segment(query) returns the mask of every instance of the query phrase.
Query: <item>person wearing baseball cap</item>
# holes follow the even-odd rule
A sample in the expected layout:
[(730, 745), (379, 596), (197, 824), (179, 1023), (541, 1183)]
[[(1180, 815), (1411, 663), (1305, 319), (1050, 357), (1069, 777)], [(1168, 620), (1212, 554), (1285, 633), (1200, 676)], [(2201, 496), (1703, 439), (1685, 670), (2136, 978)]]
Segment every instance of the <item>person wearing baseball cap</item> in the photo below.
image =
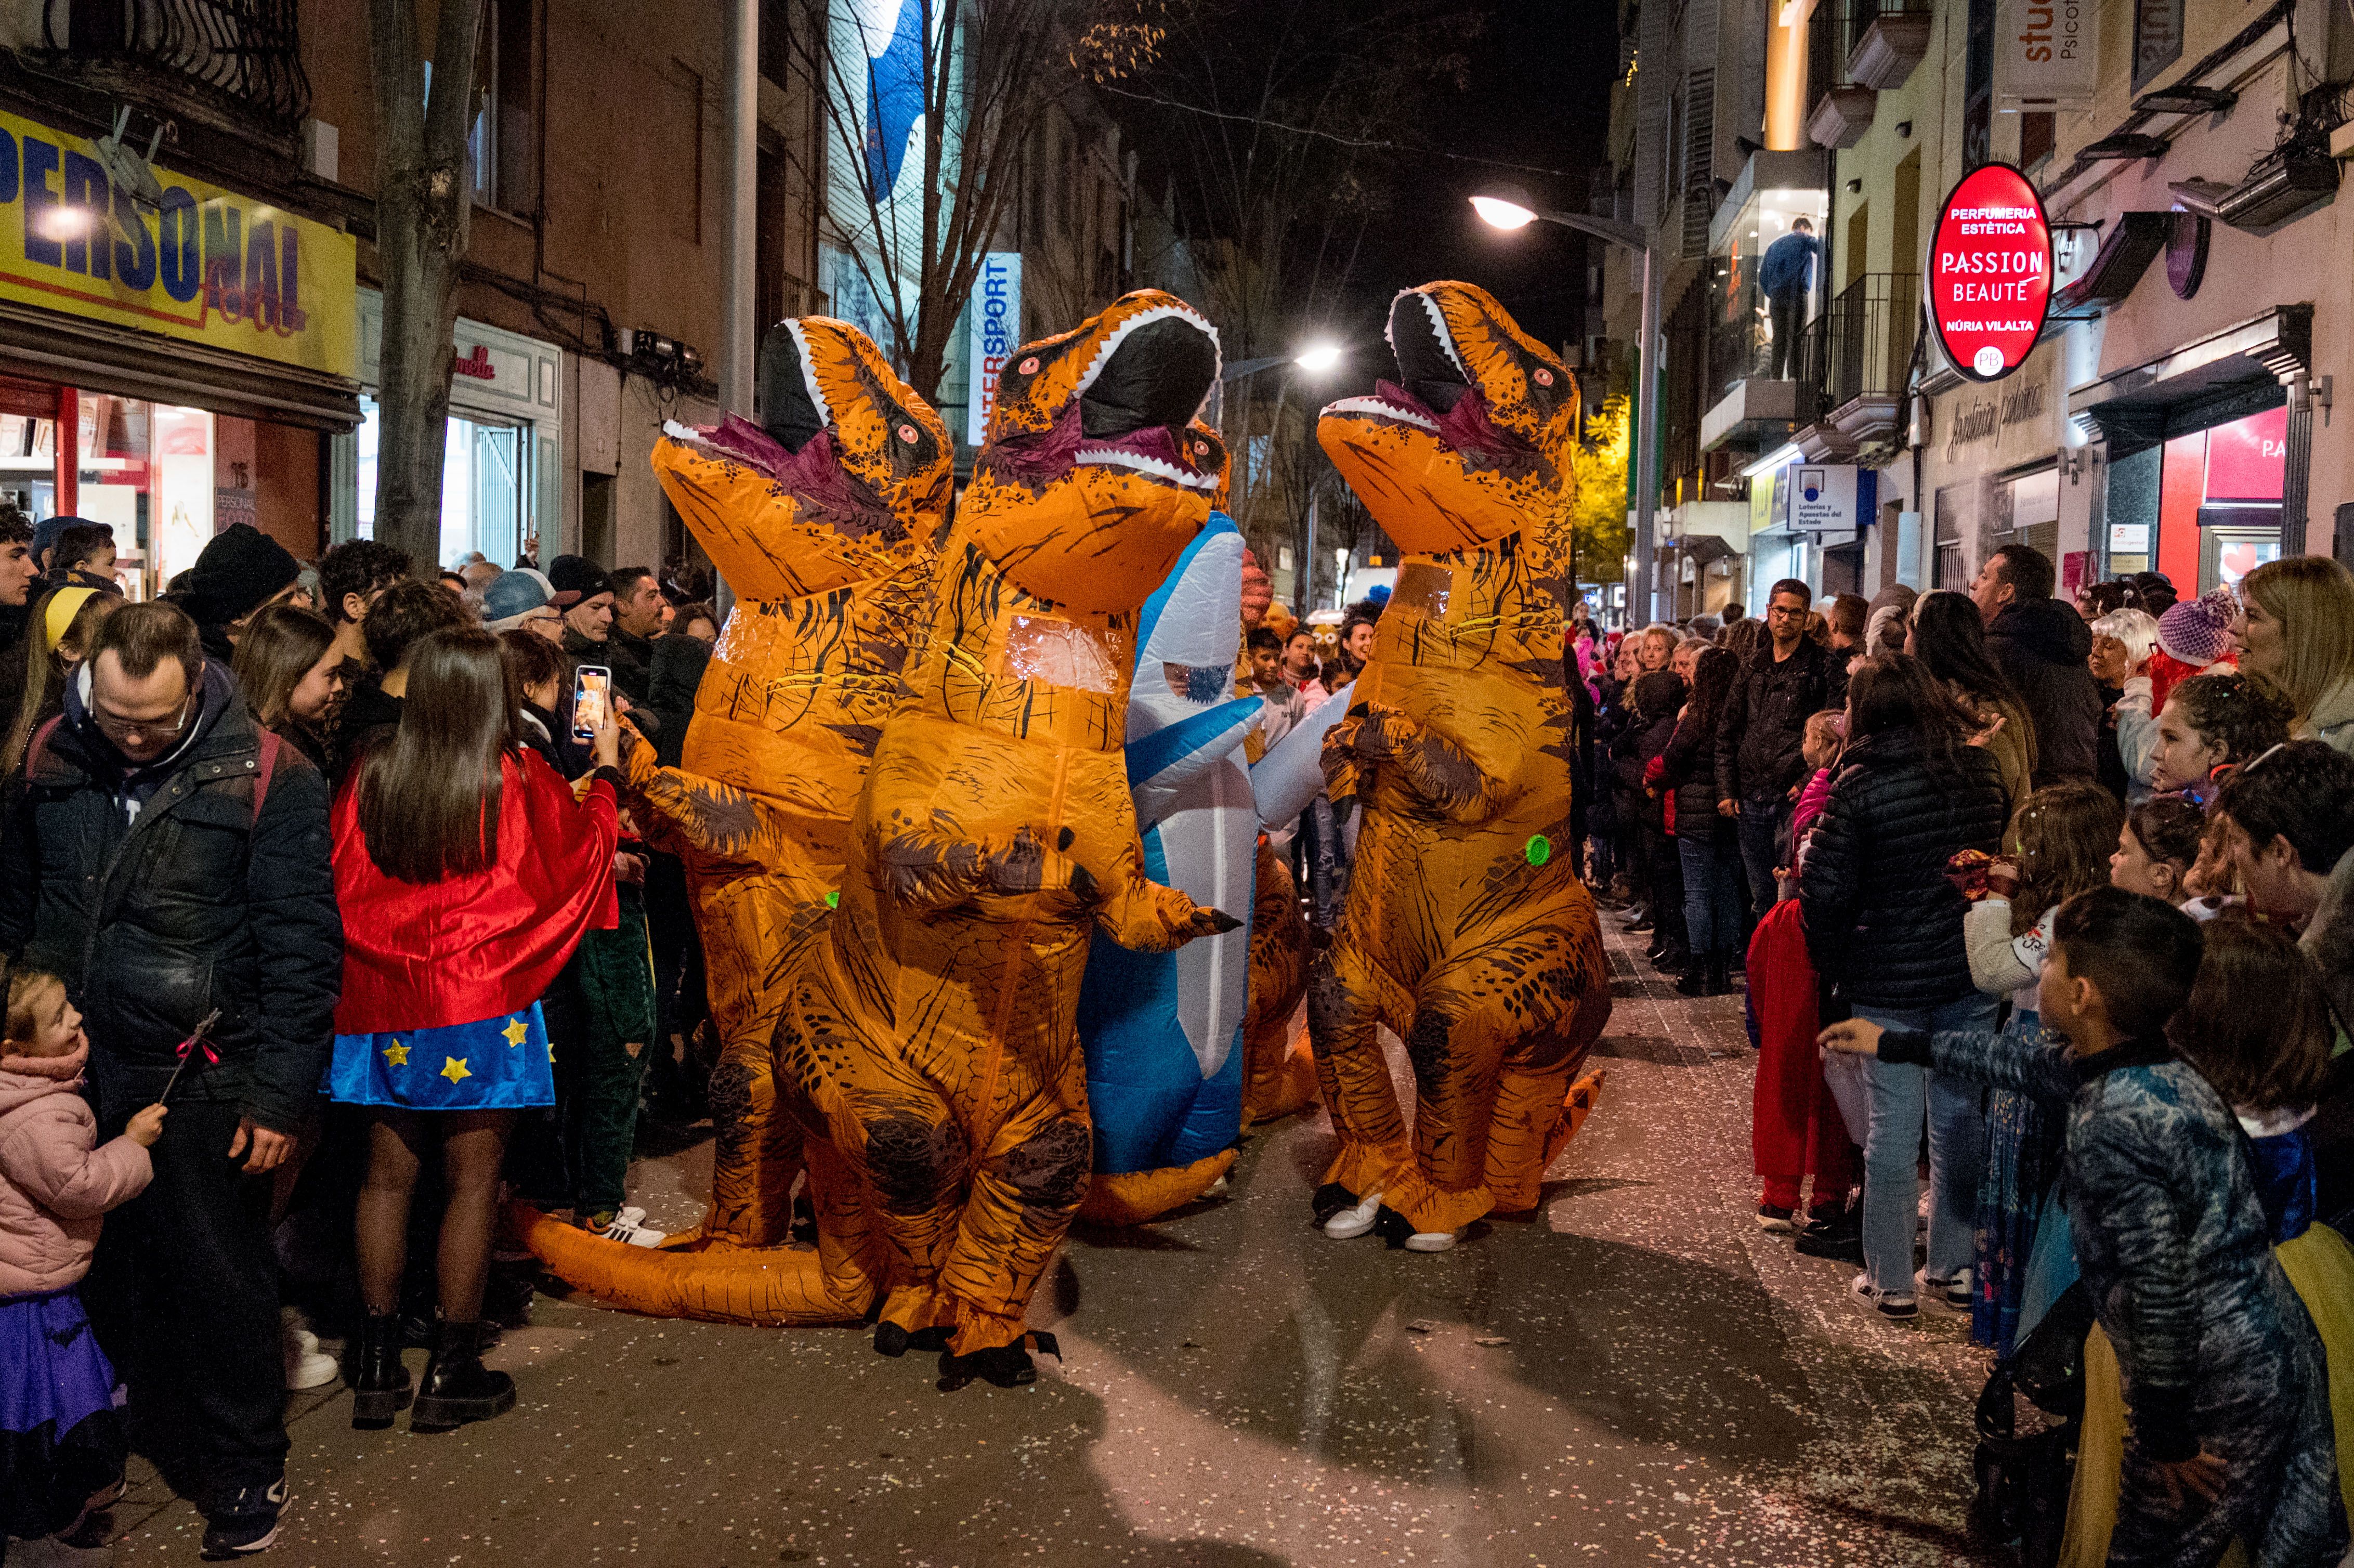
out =
[(563, 612), (578, 600), (576, 592), (557, 593), (546, 577), (534, 569), (504, 571), (484, 588), (482, 598), (485, 629), (494, 633), (518, 629), (527, 630), (553, 643), (561, 643), (563, 636)]

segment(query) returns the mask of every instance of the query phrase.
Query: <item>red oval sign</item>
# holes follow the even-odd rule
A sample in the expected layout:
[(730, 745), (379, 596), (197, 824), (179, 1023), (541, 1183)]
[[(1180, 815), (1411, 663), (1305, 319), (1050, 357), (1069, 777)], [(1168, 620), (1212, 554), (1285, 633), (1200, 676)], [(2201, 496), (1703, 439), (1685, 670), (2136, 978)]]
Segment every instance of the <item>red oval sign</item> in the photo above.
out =
[(2033, 348), (2044, 325), (2053, 285), (2052, 247), (2048, 218), (2035, 188), (2019, 171), (2004, 165), (1987, 164), (1970, 173), (1956, 185), (1943, 205), (1927, 260), (1927, 287), (1931, 318), (1948, 362), (1963, 376), (1981, 382), (1999, 379), (2016, 370)]

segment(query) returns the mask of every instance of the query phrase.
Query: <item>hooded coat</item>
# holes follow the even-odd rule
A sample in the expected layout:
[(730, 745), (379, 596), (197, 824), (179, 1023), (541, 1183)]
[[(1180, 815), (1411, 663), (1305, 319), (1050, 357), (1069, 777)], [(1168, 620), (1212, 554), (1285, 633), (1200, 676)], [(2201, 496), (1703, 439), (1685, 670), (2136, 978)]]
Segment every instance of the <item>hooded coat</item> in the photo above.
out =
[(2024, 701), (2033, 730), (2036, 753), (2031, 782), (2039, 789), (2064, 779), (2098, 779), (2097, 744), (2105, 708), (2087, 662), (2092, 648), (2092, 630), (2069, 603), (2048, 598), (2013, 600), (1987, 629), (1988, 652)]
[(125, 1136), (98, 1145), (94, 1112), (79, 1091), (89, 1052), (86, 1046), (68, 1057), (0, 1057), (0, 1298), (58, 1291), (77, 1284), (88, 1272), (103, 1213), (139, 1194), (153, 1178), (148, 1150)]

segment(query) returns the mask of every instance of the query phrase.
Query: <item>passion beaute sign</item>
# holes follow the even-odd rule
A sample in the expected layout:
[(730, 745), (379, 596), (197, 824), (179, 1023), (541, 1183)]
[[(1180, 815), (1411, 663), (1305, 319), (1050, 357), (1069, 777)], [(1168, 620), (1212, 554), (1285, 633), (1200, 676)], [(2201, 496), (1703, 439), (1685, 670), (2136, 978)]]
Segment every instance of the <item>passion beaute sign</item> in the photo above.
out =
[(2020, 368), (2042, 332), (2052, 291), (2053, 260), (2050, 225), (2037, 191), (2020, 173), (2005, 165), (1987, 164), (1964, 176), (1944, 202), (1927, 258), (1927, 292), (1932, 321), (1947, 361), (1963, 376), (1982, 382), (2000, 379)]

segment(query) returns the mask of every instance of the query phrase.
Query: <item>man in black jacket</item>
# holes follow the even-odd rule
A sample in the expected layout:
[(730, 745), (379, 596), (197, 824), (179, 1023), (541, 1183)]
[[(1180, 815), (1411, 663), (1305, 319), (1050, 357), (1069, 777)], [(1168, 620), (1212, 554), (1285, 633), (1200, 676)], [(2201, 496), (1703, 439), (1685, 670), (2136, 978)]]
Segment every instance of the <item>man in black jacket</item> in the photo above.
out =
[(1795, 792), (1806, 779), (1802, 747), (1807, 719), (1819, 710), (1844, 705), (1846, 683), (1844, 668), (1805, 634), (1812, 591), (1798, 579), (1786, 578), (1773, 585), (1766, 621), (1768, 637), (1761, 641), (1728, 693), (1718, 733), (1715, 759), (1717, 811), (1739, 819), (1742, 858), (1753, 908), (1761, 914), (1777, 900), (1776, 871), (1781, 856), (1778, 842), (1795, 807)]
[(2092, 648), (2091, 630), (2071, 605), (2052, 597), (2055, 576), (2051, 559), (2029, 546), (2010, 543), (1994, 553), (1973, 582), (1970, 592), (1986, 624), (1988, 653), (2021, 696), (2034, 730), (2036, 761), (2031, 782), (2038, 789), (2067, 778), (2098, 778), (2098, 739), (2105, 708), (2087, 662)]
[(268, 1230), (272, 1179), (313, 1110), (331, 1046), (344, 942), (334, 897), (325, 782), (294, 747), (267, 744), (223, 666), (202, 656), (196, 625), (168, 603), (139, 603), (122, 608), (103, 625), (55, 724), (42, 730), (0, 830), (9, 875), (0, 885), (0, 951), (60, 976), (87, 1020), (91, 1091), (106, 1135), (164, 1091), (183, 1047), (218, 1012), (177, 1081), (147, 1190), (108, 1217), (86, 1295), (102, 1340), (145, 1406), (164, 1388), (189, 1409), (207, 1476), (207, 1554), (257, 1551), (274, 1535), (284, 1498), (284, 1381), (276, 1269)]

